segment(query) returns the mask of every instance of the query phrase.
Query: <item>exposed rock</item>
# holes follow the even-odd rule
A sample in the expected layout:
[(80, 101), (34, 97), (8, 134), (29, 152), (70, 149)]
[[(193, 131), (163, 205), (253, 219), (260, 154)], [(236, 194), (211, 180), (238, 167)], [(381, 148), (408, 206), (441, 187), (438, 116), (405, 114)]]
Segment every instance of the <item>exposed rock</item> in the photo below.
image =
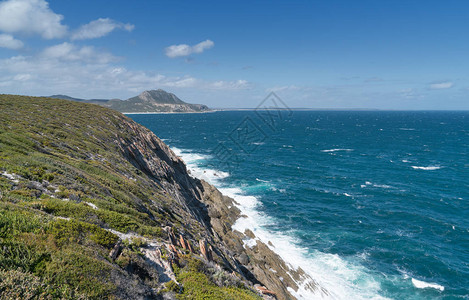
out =
[(113, 260), (115, 260), (120, 253), (122, 244), (120, 239), (115, 245), (111, 251), (110, 250), (109, 257)]
[(180, 245), (184, 250), (188, 250), (188, 248), (184, 239), (182, 235), (180, 235), (180, 237), (179, 241)]
[(263, 286), (256, 286), (256, 288), (261, 294), (265, 295), (276, 296), (276, 293), (271, 291), (267, 289)]
[(242, 254), (238, 256), (238, 258), (239, 262), (243, 265), (247, 265), (249, 262), (249, 257), (244, 253), (242, 253)]
[(208, 245), (205, 239), (201, 240), (199, 242), (200, 251), (203, 257), (209, 262), (213, 260), (213, 259), (212, 255), (211, 250)]

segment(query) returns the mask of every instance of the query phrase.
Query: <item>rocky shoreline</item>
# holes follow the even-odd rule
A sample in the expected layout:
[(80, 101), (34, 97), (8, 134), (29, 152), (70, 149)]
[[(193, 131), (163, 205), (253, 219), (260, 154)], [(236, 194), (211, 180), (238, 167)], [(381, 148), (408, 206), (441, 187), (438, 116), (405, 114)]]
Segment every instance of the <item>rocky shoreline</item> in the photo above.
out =
[[(294, 269), (288, 265), (271, 249), (275, 247), (258, 240), (252, 231), (241, 232), (232, 230), (232, 226), (239, 218), (243, 218), (235, 200), (222, 194), (216, 187), (204, 181), (190, 176), (183, 161), (163, 142), (147, 129), (126, 119), (127, 126), (131, 127), (135, 133), (135, 140), (120, 147), (124, 153), (128, 153), (130, 149), (134, 149), (131, 156), (141, 158), (135, 163), (141, 166), (156, 178), (161, 176), (153, 166), (154, 162), (162, 158), (169, 164), (169, 172), (174, 178), (175, 186), (167, 187), (168, 193), (181, 200), (195, 218), (203, 224), (205, 231), (204, 237), (213, 248), (215, 254), (225, 265), (229, 270), (239, 274), (252, 285), (263, 286), (279, 299), (294, 299), (291, 290), (295, 293), (299, 290), (299, 283), (303, 285), (302, 288), (313, 292), (319, 292), (325, 295), (329, 294), (322, 288), (300, 268)], [(255, 240), (256, 245), (252, 247), (246, 246), (245, 241), (250, 239)], [(154, 156), (158, 153), (158, 159)]]

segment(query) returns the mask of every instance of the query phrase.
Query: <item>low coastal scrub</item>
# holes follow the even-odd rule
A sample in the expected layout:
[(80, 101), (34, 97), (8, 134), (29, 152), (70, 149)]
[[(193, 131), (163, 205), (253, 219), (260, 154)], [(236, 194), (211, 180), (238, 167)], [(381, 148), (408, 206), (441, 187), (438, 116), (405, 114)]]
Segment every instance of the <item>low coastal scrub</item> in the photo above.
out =
[[(167, 164), (171, 162), (164, 152), (155, 150), (158, 140), (124, 116), (103, 107), (53, 99), (4, 95), (0, 95), (0, 299), (106, 299), (155, 298), (160, 290), (176, 294), (177, 299), (260, 299), (255, 293), (245, 287), (235, 275), (231, 275), (214, 264), (206, 264), (194, 256), (186, 255), (174, 269), (177, 281), (163, 284), (145, 252), (152, 247), (147, 241), (168, 242), (168, 234), (162, 229), (168, 226), (192, 240), (192, 246), (206, 234), (206, 230), (188, 211), (187, 204), (173, 197), (168, 189), (176, 181)], [(158, 151), (160, 157), (151, 157), (153, 166), (145, 165), (141, 157)], [(170, 259), (163, 250), (162, 259)], [(191, 251), (179, 249), (186, 254)], [(139, 144), (140, 139), (147, 143)]]
[[(0, 250), (0, 299), (37, 299), (46, 298), (95, 299), (120, 298), (124, 295), (116, 280), (127, 281), (142, 290), (143, 281), (133, 278), (132, 272), (119, 265), (126, 266), (124, 257), (118, 263), (109, 259), (109, 253), (120, 238), (107, 229), (111, 229), (124, 233), (132, 233), (159, 240), (163, 235), (162, 224), (173, 223), (175, 216), (164, 213), (163, 207), (171, 206), (170, 199), (163, 194), (158, 186), (121, 155), (115, 143), (116, 138), (125, 140), (130, 139), (133, 133), (130, 129), (119, 131), (121, 115), (101, 107), (53, 99), (0, 95)], [(137, 240), (123, 247), (134, 252), (144, 245), (144, 241)]]
[[(185, 255), (180, 262), (181, 266), (173, 265), (178, 282), (182, 285), (179, 294), (177, 294), (177, 299), (232, 299), (244, 299), (246, 300), (261, 299), (259, 296), (250, 290), (246, 289), (240, 282), (233, 279), (233, 282), (225, 282), (218, 285), (215, 283), (214, 278), (209, 275), (214, 270), (211, 270), (211, 266), (198, 259), (194, 258), (189, 255)], [(177, 291), (178, 289), (175, 285), (175, 283), (169, 283), (167, 287), (168, 290)], [(225, 271), (220, 270), (224, 275), (222, 276), (230, 277)]]

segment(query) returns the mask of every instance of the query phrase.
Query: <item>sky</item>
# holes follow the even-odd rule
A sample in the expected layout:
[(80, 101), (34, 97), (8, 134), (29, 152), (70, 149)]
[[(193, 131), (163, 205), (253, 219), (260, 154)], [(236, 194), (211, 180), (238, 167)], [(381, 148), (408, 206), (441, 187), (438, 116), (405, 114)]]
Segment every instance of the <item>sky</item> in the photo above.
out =
[(274, 92), (291, 108), (317, 108), (420, 109), (469, 110), (469, 1), (398, 1), (322, 0), (296, 1), (140, 1), (0, 0), (0, 93), (40, 96), (63, 94), (79, 98), (126, 99), (147, 90), (160, 88), (173, 93), (186, 102), (204, 104), (216, 108), (255, 108), (270, 92)]

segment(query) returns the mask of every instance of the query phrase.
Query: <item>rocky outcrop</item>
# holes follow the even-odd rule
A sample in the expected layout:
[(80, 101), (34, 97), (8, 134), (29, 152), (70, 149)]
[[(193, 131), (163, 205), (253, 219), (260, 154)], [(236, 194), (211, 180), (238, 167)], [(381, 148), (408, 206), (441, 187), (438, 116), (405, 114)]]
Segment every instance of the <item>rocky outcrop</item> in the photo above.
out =
[[(127, 118), (122, 118), (122, 126), (130, 127), (134, 134), (131, 140), (116, 139), (115, 143), (132, 164), (143, 171), (158, 183), (192, 215), (194, 219), (202, 225), (203, 230), (200, 234), (199, 246), (201, 255), (208, 261), (214, 261), (221, 264), (228, 270), (234, 271), (253, 284), (260, 284), (263, 288), (263, 294), (275, 295), (277, 299), (294, 299), (288, 289), (299, 290), (298, 282), (302, 283), (303, 288), (328, 294), (300, 268), (295, 269), (288, 265), (272, 250), (274, 247), (258, 240), (252, 232), (248, 231), (243, 233), (232, 230), (232, 226), (241, 215), (234, 200), (221, 194), (215, 187), (202, 180), (191, 177), (187, 172), (184, 162), (172, 152), (170, 148), (166, 145), (151, 132)], [(168, 235), (172, 245), (178, 245), (185, 249), (189, 247), (181, 234), (178, 240), (170, 229)], [(243, 241), (254, 238), (256, 244), (252, 247), (248, 247)], [(192, 222), (187, 220), (188, 225)]]

